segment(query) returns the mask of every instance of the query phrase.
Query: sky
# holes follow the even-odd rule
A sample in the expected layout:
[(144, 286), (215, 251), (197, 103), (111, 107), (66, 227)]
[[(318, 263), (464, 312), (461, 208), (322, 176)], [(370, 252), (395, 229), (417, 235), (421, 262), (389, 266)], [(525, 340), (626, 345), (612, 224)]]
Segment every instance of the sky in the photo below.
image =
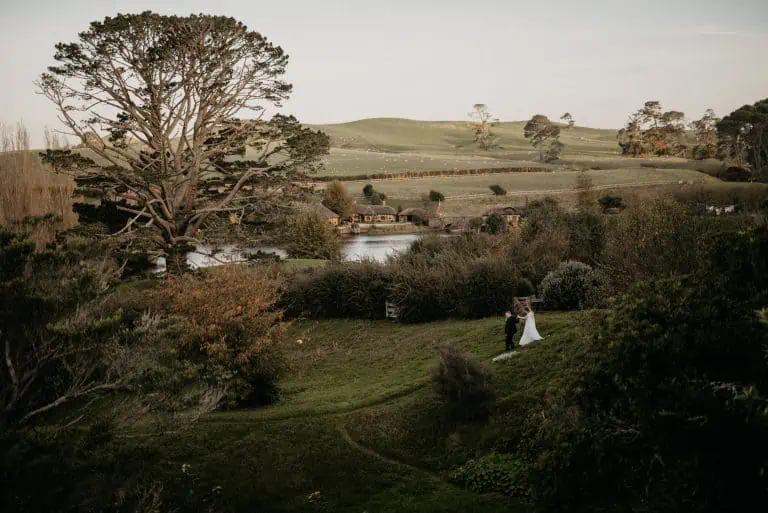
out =
[(181, 15), (200, 12), (233, 16), (284, 48), (291, 57), (286, 74), (295, 91), (283, 110), (310, 124), (334, 123), (374, 117), (399, 117), (428, 120), (464, 120), (475, 103), (486, 103), (493, 114), (503, 120), (523, 120), (540, 113), (557, 119), (565, 111), (571, 112), (578, 125), (616, 129), (646, 100), (659, 100), (666, 109), (682, 111), (694, 119), (711, 107), (721, 116), (741, 106), (768, 97), (768, 0), (379, 0), (221, 0), (204, 2), (193, 0), (0, 0), (0, 122), (24, 121), (36, 145), (41, 143), (44, 126), (59, 128), (54, 107), (36, 92), (33, 82), (53, 62), (54, 44), (73, 41), (91, 22), (118, 13), (149, 11)]

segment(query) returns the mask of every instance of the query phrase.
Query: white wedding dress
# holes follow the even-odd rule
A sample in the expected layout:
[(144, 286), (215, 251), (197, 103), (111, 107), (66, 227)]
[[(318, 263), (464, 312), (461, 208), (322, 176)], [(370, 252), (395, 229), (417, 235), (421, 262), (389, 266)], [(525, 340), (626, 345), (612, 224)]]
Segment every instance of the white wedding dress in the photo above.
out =
[(536, 328), (535, 317), (532, 311), (526, 315), (525, 320), (525, 324), (523, 333), (520, 338), (519, 345), (522, 346), (529, 344), (532, 342), (542, 340), (543, 338), (539, 333)]

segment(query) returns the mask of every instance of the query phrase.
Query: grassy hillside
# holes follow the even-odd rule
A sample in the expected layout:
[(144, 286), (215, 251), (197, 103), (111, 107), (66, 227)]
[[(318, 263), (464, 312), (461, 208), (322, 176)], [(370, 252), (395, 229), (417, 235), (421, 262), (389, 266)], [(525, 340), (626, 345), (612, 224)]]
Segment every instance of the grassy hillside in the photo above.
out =
[[(377, 118), (338, 124), (312, 126), (325, 132), (331, 137), (332, 147), (330, 156), (326, 158), (326, 169), (322, 174), (339, 175), (401, 171), (414, 171), (538, 165), (536, 152), (523, 136), (524, 122), (502, 122), (494, 130), (500, 147), (488, 152), (480, 150), (473, 141), (473, 133), (468, 123), (463, 121), (424, 121), (390, 118)], [(562, 130), (561, 141), (566, 145), (559, 165), (576, 165), (580, 167), (639, 167), (641, 160), (622, 158), (616, 140), (616, 130), (576, 127)], [(657, 159), (677, 167), (689, 167), (685, 159)]]
[[(162, 453), (160, 469), (167, 482), (176, 483), (170, 491), (187, 510), (208, 491), (221, 486), (216, 502), (228, 511), (457, 512), (531, 511), (526, 503), (496, 495), (477, 495), (448, 482), (447, 473), (470, 458), (508, 444), (522, 426), (522, 416), (529, 405), (534, 404), (567, 372), (569, 357), (577, 350), (586, 314), (540, 314), (539, 325), (545, 340), (521, 351), (515, 358), (494, 365), (489, 360), (502, 350), (502, 320), (448, 321), (412, 327), (385, 322), (335, 321), (297, 323), (290, 328), (286, 349), (291, 369), (283, 384), (284, 399), (275, 406), (259, 410), (218, 413), (208, 417), (183, 434), (159, 441), (139, 439), (130, 443), (154, 445)], [(437, 348), (444, 343), (454, 343), (494, 368), (498, 405), (490, 422), (480, 425), (457, 425), (445, 419), (430, 384), (430, 373), (437, 360)], [(185, 474), (179, 470), (183, 464), (189, 465)]]

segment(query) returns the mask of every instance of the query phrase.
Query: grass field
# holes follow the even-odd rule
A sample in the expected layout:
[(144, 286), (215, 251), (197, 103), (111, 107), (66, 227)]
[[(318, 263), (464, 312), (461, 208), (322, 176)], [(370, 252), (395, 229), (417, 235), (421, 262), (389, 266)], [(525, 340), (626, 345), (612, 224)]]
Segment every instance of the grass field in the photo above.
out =
[[(557, 172), (534, 172), (471, 176), (401, 180), (388, 180), (374, 183), (376, 190), (383, 192), (392, 198), (417, 198), (433, 189), (442, 192), (448, 199), (467, 195), (490, 194), (489, 186), (496, 183), (506, 189), (509, 194), (553, 193), (571, 191), (574, 187), (579, 173), (574, 171), (559, 171)], [(595, 187), (608, 187), (635, 186), (645, 184), (673, 183), (693, 181), (697, 183), (710, 183), (716, 180), (699, 172), (688, 170), (629, 168), (585, 172), (591, 179)], [(367, 182), (345, 182), (350, 191), (357, 193)]]
[(496, 149), (487, 152), (481, 150), (474, 144), (472, 131), (466, 122), (458, 121), (435, 122), (389, 118), (378, 118), (331, 125), (319, 125), (312, 127), (323, 131), (331, 137), (331, 154), (325, 158), (326, 167), (320, 174), (332, 176), (379, 173), (399, 171), (415, 171), (527, 166), (591, 168), (598, 167), (603, 169), (633, 167), (651, 163), (665, 167), (694, 168), (700, 165), (683, 159), (631, 159), (621, 157), (616, 140), (616, 130), (578, 127), (562, 130), (561, 139), (565, 146), (559, 166), (549, 166), (538, 163), (535, 150), (522, 135), (524, 122), (503, 122), (494, 129), (499, 145)]
[[(509, 167), (542, 167), (542, 172), (511, 173), (414, 179), (370, 180), (344, 182), (352, 194), (358, 195), (366, 183), (372, 182), (378, 190), (388, 195), (390, 205), (412, 206), (419, 204), (422, 196), (432, 190), (438, 190), (447, 197), (442, 212), (449, 215), (480, 215), (491, 205), (506, 203), (517, 204), (555, 194), (566, 204), (570, 202), (578, 171), (586, 171), (598, 191), (620, 191), (628, 196), (643, 191), (646, 196), (666, 192), (680, 182), (720, 186), (725, 184), (707, 174), (715, 172), (722, 163), (718, 161), (691, 161), (679, 158), (625, 158), (620, 155), (615, 130), (592, 129), (579, 127), (562, 131), (561, 139), (566, 145), (561, 160), (554, 165), (538, 163), (532, 146), (522, 136), (523, 122), (504, 122), (495, 129), (501, 147), (489, 152), (480, 151), (473, 142), (471, 130), (465, 122), (437, 122), (382, 118), (362, 120), (343, 124), (314, 126), (330, 135), (332, 143), (331, 151), (320, 174), (324, 176), (344, 176), (404, 171), (452, 170)], [(508, 197), (492, 197), (488, 188), (492, 184), (499, 184), (508, 191)]]
[[(448, 321), (410, 327), (389, 322), (333, 321), (296, 323), (290, 328), (285, 346), (291, 370), (283, 383), (283, 397), (279, 405), (257, 410), (218, 413), (207, 417), (182, 434), (159, 442), (163, 462), (159, 470), (172, 485), (168, 491), (180, 501), (196, 500), (193, 490), (209, 490), (222, 486), (218, 500), (229, 511), (450, 512), (528, 512), (531, 508), (521, 501), (497, 495), (477, 495), (454, 485), (447, 478), (449, 472), (464, 461), (508, 442), (521, 427), (522, 419), (514, 417), (558, 384), (579, 341), (586, 314), (541, 314), (539, 322), (544, 341), (524, 349), (516, 358), (492, 365), (490, 359), (502, 349), (503, 320)], [(430, 373), (437, 360), (438, 346), (452, 342), (495, 368), (497, 407), (491, 420), (484, 424), (454, 424), (440, 414), (440, 404), (430, 386)], [(182, 464), (189, 465), (187, 473), (180, 472)], [(151, 439), (135, 443), (156, 443)]]

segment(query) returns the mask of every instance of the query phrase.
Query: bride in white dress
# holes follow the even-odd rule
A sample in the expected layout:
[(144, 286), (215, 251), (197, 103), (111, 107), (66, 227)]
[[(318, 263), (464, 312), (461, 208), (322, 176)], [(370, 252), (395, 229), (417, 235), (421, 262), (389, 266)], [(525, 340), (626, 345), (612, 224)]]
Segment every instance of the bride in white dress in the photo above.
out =
[(525, 321), (524, 329), (518, 345), (523, 346), (529, 344), (532, 342), (542, 340), (543, 338), (537, 330), (533, 311), (528, 307), (523, 310), (527, 313), (523, 316), (518, 316), (518, 318)]

